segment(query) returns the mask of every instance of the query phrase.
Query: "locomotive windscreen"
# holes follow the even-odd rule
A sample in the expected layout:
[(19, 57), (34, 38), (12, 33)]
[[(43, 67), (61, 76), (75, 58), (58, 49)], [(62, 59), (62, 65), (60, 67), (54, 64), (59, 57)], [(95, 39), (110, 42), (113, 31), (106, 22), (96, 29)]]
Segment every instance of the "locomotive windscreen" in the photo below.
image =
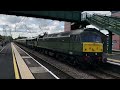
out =
[(93, 32), (93, 33), (90, 32), (86, 32), (82, 34), (81, 37), (82, 42), (100, 42), (98, 43), (102, 42), (101, 39), (100, 35)]

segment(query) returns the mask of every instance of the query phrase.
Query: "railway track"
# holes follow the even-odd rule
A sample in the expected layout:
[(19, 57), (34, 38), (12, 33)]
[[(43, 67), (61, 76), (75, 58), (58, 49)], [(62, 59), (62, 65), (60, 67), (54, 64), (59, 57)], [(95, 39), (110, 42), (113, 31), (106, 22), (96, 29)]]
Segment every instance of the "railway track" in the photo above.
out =
[(98, 69), (102, 72), (107, 74), (110, 75), (116, 79), (120, 79), (120, 67), (118, 66), (106, 63), (107, 64), (100, 64), (102, 65), (98, 66)]
[[(109, 66), (111, 65), (107, 65), (107, 69), (105, 65), (96, 65), (91, 68), (92, 67), (87, 67), (85, 70), (86, 65), (82, 65), (82, 64), (78, 66), (69, 65), (54, 59), (54, 58), (47, 56), (32, 50), (25, 47), (21, 45), (16, 44), (20, 47), (26, 51), (37, 60), (42, 64), (46, 66), (48, 66), (46, 67), (52, 70), (50, 71), (52, 71), (61, 79), (120, 79), (120, 73), (118, 73), (114, 71), (112, 71), (114, 70), (110, 68), (113, 68)], [(108, 69), (109, 68), (111, 69)]]
[(96, 69), (92, 70), (92, 72), (90, 71), (85, 71), (88, 73), (91, 75), (92, 75), (100, 79), (120, 79), (120, 75), (119, 77), (117, 74), (110, 71), (108, 71), (100, 69)]
[(90, 65), (90, 66), (83, 64), (85, 65), (76, 66), (72, 66), (79, 71), (81, 71), (89, 75), (93, 76), (97, 79), (120, 79), (120, 74), (119, 74), (115, 72), (109, 70), (111, 69), (107, 70), (99, 67), (100, 66), (96, 66)]
[(60, 62), (52, 58), (41, 54), (35, 51), (29, 49), (20, 45), (16, 44), (17, 45), (21, 48), (27, 52), (32, 56), (39, 62), (48, 68), (50, 69), (48, 70), (50, 70), (54, 73), (61, 79), (96, 79), (96, 78), (92, 76), (87, 74), (80, 70), (76, 70), (75, 68)]

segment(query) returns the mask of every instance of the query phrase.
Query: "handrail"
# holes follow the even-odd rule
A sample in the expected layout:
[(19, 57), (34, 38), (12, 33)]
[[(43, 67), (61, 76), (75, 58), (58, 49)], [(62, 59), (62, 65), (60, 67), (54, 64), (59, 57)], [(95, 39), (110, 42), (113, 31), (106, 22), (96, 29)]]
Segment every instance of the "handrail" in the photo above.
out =
[[(107, 15), (89, 14), (87, 13), (84, 15), (84, 18), (82, 18), (82, 20), (87, 20), (88, 22), (102, 28), (107, 29), (113, 32), (112, 32), (117, 34), (120, 35), (120, 18), (118, 19), (114, 17), (106, 16)], [(83, 16), (83, 15), (82, 16)]]

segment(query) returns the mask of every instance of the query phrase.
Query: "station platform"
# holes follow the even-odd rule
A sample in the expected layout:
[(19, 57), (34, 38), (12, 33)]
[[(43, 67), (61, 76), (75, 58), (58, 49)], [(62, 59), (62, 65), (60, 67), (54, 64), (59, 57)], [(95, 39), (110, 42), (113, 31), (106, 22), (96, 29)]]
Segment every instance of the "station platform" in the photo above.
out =
[(107, 56), (108, 62), (113, 64), (120, 65), (120, 50), (111, 50), (113, 51), (112, 54), (108, 54)]
[(112, 49), (113, 52), (120, 52), (120, 50)]
[[(58, 77), (48, 69), (37, 61), (26, 52), (16, 45), (17, 44), (12, 43), (8, 43), (6, 46), (2, 47), (0, 47), (0, 79), (59, 79), (59, 77)], [(120, 65), (120, 52), (116, 51), (118, 52), (114, 52), (111, 54), (106, 55), (108, 56), (108, 61), (106, 62), (113, 64)]]
[(44, 66), (37, 61), (26, 52), (19, 47), (13, 43), (9, 43), (1, 49), (0, 50), (0, 79), (59, 79), (59, 78)]

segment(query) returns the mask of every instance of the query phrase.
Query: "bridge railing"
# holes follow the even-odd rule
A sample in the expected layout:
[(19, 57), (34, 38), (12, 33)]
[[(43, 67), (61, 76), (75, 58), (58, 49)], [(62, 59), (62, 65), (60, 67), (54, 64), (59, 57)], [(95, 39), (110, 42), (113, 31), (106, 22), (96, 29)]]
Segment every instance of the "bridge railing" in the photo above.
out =
[(101, 28), (106, 29), (112, 31), (112, 32), (120, 35), (120, 19), (117, 19), (117, 18), (104, 15), (96, 14), (91, 14), (93, 15), (86, 13), (84, 14), (84, 18), (82, 18), (82, 20), (86, 20), (90, 23)]

